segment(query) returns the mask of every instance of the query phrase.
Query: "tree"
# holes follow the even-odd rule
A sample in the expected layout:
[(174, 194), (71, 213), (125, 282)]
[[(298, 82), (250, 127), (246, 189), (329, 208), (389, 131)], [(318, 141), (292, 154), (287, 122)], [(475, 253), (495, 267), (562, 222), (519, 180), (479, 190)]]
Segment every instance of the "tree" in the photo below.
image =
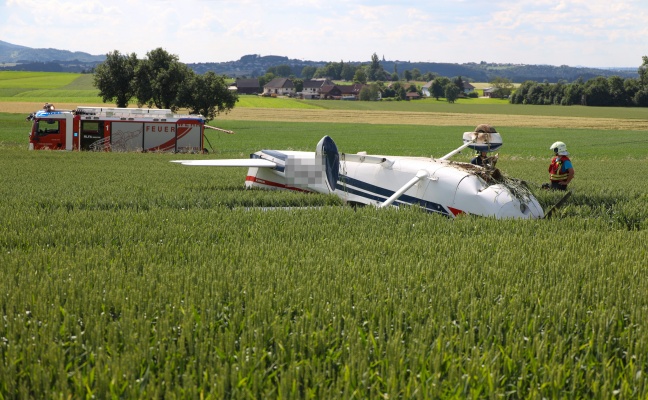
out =
[(99, 94), (104, 102), (115, 102), (117, 107), (123, 108), (128, 107), (129, 102), (135, 95), (136, 88), (134, 84), (135, 74), (139, 61), (135, 53), (128, 55), (122, 55), (119, 51), (115, 50), (106, 54), (106, 60), (96, 67), (94, 77), (94, 86), (99, 90)]
[(423, 75), (422, 79), (426, 82), (429, 82), (435, 79), (437, 76), (435, 73), (431, 72), (427, 72)]
[(437, 100), (439, 100), (439, 98), (444, 96), (445, 92), (445, 86), (450, 83), (449, 79), (445, 77), (438, 77), (434, 79), (430, 89), (431, 91), (431, 95)]
[(260, 77), (259, 78), (259, 83), (261, 88), (271, 81), (275, 78), (275, 75), (272, 73), (266, 73), (266, 74)]
[(411, 79), (415, 81), (419, 81), (422, 79), (422, 75), (419, 69), (417, 68), (413, 68), (411, 74)]
[(608, 85), (611, 105), (616, 106), (626, 106), (630, 105), (631, 101), (631, 97), (626, 92), (624, 85), (624, 80), (620, 77), (615, 75), (608, 78)]
[(464, 82), (461, 76), (457, 76), (453, 81), (459, 90), (460, 94), (464, 92)]
[(365, 68), (358, 68), (355, 73), (353, 79), (354, 82), (359, 83), (366, 84), (367, 82), (367, 75), (364, 69)]
[(218, 76), (213, 71), (209, 71), (202, 75), (198, 75), (191, 71), (188, 75), (185, 83), (182, 87), (179, 93), (179, 104), (184, 107), (188, 108), (193, 114), (202, 114), (208, 122), (212, 120), (220, 113), (230, 111), (238, 100), (238, 95), (229, 90), (224, 76)]
[(371, 81), (384, 80), (384, 75), (382, 71), (383, 69), (380, 64), (379, 59), (375, 52), (371, 57), (371, 63), (368, 68), (367, 75), (367, 79)]
[(636, 106), (643, 107), (648, 107), (648, 88), (644, 88), (637, 92), (633, 98), (633, 102)]
[(411, 80), (412, 80), (412, 75), (411, 71), (407, 70), (406, 69), (403, 73), (403, 76), (407, 83), (408, 82)]
[(363, 87), (360, 91), (359, 96), (359, 100), (368, 101), (377, 101), (379, 97), (380, 93), (379, 86), (376, 84), (370, 84), (372, 85), (367, 85)]
[(565, 94), (563, 99), (562, 104), (567, 105), (579, 105), (582, 103), (584, 87), (582, 82), (580, 79), (567, 86), (565, 90)]
[(306, 80), (312, 79), (317, 69), (315, 66), (304, 66), (301, 72), (301, 77), (302, 75), (303, 79), (308, 79)]
[(396, 98), (399, 100), (405, 100), (407, 97), (407, 93), (404, 87), (401, 86), (396, 89)]
[(303, 90), (304, 81), (303, 79), (293, 78), (291, 79), (294, 85), (295, 92), (302, 92)]
[(584, 93), (586, 97), (586, 104), (589, 106), (607, 106), (611, 105), (611, 99), (608, 81), (605, 77), (600, 76), (590, 80), (586, 82), (585, 87)]
[(345, 63), (341, 71), (341, 79), (345, 80), (346, 81), (352, 81), (356, 71), (356, 68), (352, 65), (348, 63)]
[(282, 65), (274, 66), (268, 68), (267, 72), (269, 73), (273, 73), (275, 76), (280, 77), (288, 77), (293, 73), (291, 65), (283, 64)]
[(512, 91), (513, 87), (511, 80), (506, 78), (500, 77), (496, 77), (491, 80), (490, 84), (493, 88), (493, 94), (497, 97), (504, 98), (510, 95)]
[(170, 109), (174, 111), (178, 109), (178, 94), (183, 83), (189, 76), (189, 68), (178, 61), (178, 56), (170, 54), (160, 47), (147, 53), (147, 58), (141, 61), (136, 72), (136, 80), (137, 89), (136, 94), (139, 105), (148, 104), (150, 107), (153, 103), (157, 108)]
[(459, 97), (460, 91), (456, 84), (457, 83), (448, 83), (444, 88), (444, 93), (446, 98), (449, 103), (454, 103), (457, 99)]
[(641, 66), (639, 67), (638, 72), (641, 85), (643, 89), (647, 89), (648, 87), (648, 56), (643, 56), (642, 58), (643, 62)]
[[(639, 79), (633, 78), (628, 78), (624, 80), (624, 89), (628, 98), (633, 99), (634, 99), (636, 93), (640, 91), (641, 89), (641, 85)], [(632, 100), (633, 102), (634, 103), (634, 100)]]

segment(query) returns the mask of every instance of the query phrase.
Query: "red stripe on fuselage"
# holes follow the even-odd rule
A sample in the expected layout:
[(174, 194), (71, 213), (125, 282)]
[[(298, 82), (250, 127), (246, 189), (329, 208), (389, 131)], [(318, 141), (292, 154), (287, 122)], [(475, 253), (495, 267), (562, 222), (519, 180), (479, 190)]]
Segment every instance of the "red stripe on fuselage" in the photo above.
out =
[(288, 186), (284, 184), (279, 183), (257, 178), (254, 176), (247, 176), (246, 181), (255, 183), (263, 185), (275, 187), (283, 189), (303, 192), (308, 193), (310, 193), (310, 191), (299, 188)]
[(465, 213), (461, 210), (453, 208), (448, 206), (447, 208), (451, 211), (454, 216), (457, 216), (458, 214), (462, 214)]

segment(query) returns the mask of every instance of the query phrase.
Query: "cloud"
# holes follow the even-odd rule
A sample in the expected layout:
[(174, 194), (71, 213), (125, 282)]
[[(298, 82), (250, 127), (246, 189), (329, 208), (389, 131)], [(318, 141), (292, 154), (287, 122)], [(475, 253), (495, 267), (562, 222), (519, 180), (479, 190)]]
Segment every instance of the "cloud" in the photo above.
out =
[(272, 2), (257, 0), (160, 0), (153, 2), (142, 0), (87, 0), (83, 2), (68, 0), (8, 0), (0, 5), (0, 38), (11, 43), (33, 47), (49, 47), (100, 54), (115, 50), (125, 53), (135, 52), (141, 56), (159, 46), (177, 55), (185, 62), (231, 61), (246, 54), (283, 55), (293, 58), (330, 61), (368, 61), (374, 52), (389, 59), (454, 62), (483, 61), (604, 66), (639, 66), (645, 51), (643, 41), (648, 29), (648, 3), (638, 0), (611, 3), (607, 0), (447, 0), (440, 2), (417, 0), (276, 0)]

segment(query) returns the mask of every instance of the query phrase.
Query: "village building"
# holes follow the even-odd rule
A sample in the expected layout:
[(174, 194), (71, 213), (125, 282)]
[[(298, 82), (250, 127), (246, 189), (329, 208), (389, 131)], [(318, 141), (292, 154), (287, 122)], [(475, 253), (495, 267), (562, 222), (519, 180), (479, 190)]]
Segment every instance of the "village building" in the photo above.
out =
[(294, 84), (291, 79), (285, 78), (275, 78), (272, 80), (263, 87), (263, 96), (287, 96), (291, 97), (295, 95), (295, 88)]
[(320, 98), (323, 99), (341, 99), (342, 97), (342, 92), (339, 86), (337, 85), (323, 85), (320, 89)]
[(313, 79), (309, 80), (304, 80), (303, 85), (303, 89), (300, 96), (304, 99), (320, 99), (320, 95), (321, 95), (320, 91), (323, 86), (329, 86), (334, 84), (328, 79)]
[(260, 86), (258, 78), (246, 79), (241, 78), (237, 78), (233, 85), (238, 94), (256, 94), (260, 93)]

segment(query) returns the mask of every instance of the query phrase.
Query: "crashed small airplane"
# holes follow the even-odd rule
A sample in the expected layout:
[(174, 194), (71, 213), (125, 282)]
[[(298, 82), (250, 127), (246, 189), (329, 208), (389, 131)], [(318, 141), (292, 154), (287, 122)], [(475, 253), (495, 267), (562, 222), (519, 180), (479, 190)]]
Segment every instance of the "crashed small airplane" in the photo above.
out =
[(476, 151), (494, 152), (503, 144), (501, 135), (489, 125), (479, 125), (474, 132), (464, 132), (463, 145), (440, 158), (370, 155), (363, 152), (352, 154), (339, 153), (336, 144), (328, 135), (318, 142), (315, 152), (275, 150), (262, 150), (254, 153), (247, 159), (199, 160), (177, 160), (172, 162), (193, 166), (248, 167), (245, 187), (253, 187), (334, 194), (350, 205), (371, 205), (380, 208), (392, 206), (418, 206), (429, 212), (441, 214), (453, 218), (461, 213), (497, 218), (538, 219), (544, 217), (544, 212), (538, 201), (521, 181), (505, 177), (494, 165), (484, 167), (462, 162), (450, 161), (451, 157), (468, 147)]

